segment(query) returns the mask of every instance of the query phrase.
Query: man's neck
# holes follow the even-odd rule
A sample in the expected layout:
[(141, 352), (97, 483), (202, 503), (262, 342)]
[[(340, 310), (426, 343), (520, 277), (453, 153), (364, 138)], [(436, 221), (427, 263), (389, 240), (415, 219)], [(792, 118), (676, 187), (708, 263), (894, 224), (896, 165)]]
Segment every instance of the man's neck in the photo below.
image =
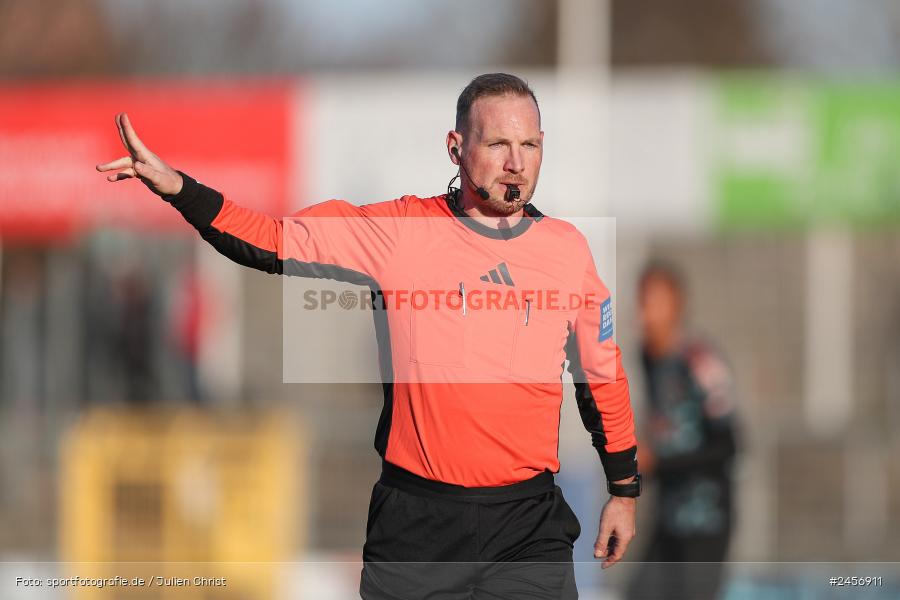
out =
[(682, 334), (679, 326), (673, 328), (645, 338), (645, 348), (651, 358), (658, 359), (663, 358), (673, 353), (680, 344), (682, 340)]
[(493, 212), (485, 202), (480, 199), (474, 191), (463, 189), (458, 197), (459, 208), (468, 216), (472, 218), (477, 222), (494, 229), (509, 229), (517, 225), (524, 215), (524, 210), (520, 209), (516, 212), (510, 215), (505, 215)]

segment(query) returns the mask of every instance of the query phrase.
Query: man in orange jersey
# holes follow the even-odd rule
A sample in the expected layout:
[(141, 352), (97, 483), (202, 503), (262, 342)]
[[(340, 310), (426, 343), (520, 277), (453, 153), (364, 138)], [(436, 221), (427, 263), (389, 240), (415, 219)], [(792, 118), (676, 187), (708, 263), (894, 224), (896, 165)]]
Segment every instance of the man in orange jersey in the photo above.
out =
[(553, 480), (559, 468), (557, 453), (563, 366), (568, 359), (580, 414), (604, 467), (611, 496), (602, 511), (594, 552), (606, 568), (620, 561), (635, 531), (635, 506), (640, 490), (633, 419), (625, 374), (613, 335), (612, 298), (597, 273), (586, 239), (569, 223), (545, 216), (531, 204), (544, 152), (539, 109), (533, 91), (518, 77), (497, 72), (476, 77), (458, 97), (455, 128), (446, 135), (448, 157), (460, 169), (461, 187), (430, 198), (407, 197), (358, 207), (339, 200), (316, 204), (283, 219), (249, 211), (163, 162), (142, 144), (124, 113), (115, 118), (129, 156), (98, 166), (112, 182), (135, 177), (175, 207), (206, 241), (232, 260), (271, 273), (333, 279), (367, 285), (372, 291), (385, 403), (374, 440), (384, 466), (370, 501), (360, 594), (366, 598), (425, 597), (432, 593), (552, 598), (576, 598), (571, 551), (581, 526)]

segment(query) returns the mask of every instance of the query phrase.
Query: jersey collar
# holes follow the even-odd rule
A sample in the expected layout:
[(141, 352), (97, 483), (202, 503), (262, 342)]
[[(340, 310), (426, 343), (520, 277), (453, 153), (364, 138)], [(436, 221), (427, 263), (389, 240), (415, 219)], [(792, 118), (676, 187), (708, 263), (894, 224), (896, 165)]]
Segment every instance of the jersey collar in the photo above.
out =
[(459, 190), (455, 188), (449, 194), (444, 195), (447, 204), (454, 216), (468, 228), (478, 234), (492, 239), (507, 240), (515, 238), (525, 233), (533, 223), (542, 219), (544, 215), (530, 203), (524, 206), (524, 215), (514, 227), (501, 229), (490, 227), (479, 222), (465, 213), (457, 202)]

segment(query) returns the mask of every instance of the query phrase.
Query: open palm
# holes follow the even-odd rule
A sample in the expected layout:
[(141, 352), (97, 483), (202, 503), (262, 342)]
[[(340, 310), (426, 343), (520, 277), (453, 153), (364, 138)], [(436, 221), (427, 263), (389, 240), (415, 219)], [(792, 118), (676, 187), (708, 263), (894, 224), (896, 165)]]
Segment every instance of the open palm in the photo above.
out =
[(121, 140), (129, 155), (104, 164), (97, 165), (96, 169), (101, 172), (117, 171), (106, 176), (108, 181), (115, 182), (132, 178), (138, 178), (152, 191), (160, 196), (177, 194), (182, 189), (182, 179), (180, 174), (164, 162), (144, 145), (135, 132), (126, 113), (120, 113), (115, 116), (115, 120)]

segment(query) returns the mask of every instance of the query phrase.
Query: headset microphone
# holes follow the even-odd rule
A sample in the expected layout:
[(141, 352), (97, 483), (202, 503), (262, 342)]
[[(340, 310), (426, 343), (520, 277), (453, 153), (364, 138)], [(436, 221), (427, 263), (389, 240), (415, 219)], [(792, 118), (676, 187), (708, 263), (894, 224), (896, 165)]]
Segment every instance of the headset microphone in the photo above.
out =
[[(460, 156), (458, 147), (454, 146), (451, 151), (456, 157), (459, 161), (460, 166), (467, 177), (473, 185), (475, 185), (474, 181), (468, 173), (466, 169)], [(490, 198), (490, 194), (484, 187), (476, 185), (476, 193), (485, 201)]]
[[(517, 201), (520, 197), (520, 191), (518, 186), (514, 184), (507, 184), (507, 192), (504, 199), (509, 202)], [(451, 151), (456, 156), (463, 171), (472, 184), (475, 185), (474, 181), (468, 173), (460, 156), (458, 147), (454, 146)], [(485, 201), (490, 198), (490, 194), (484, 187), (476, 185), (476, 193)]]

